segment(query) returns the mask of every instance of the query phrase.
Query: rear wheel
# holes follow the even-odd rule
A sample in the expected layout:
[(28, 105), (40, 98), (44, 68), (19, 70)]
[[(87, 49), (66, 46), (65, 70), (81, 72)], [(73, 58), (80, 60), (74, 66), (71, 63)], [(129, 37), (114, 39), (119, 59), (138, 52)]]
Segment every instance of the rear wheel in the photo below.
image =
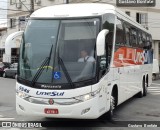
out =
[(142, 98), (142, 97), (147, 95), (147, 84), (144, 78), (143, 77), (142, 84), (142, 90), (138, 93), (138, 97), (141, 98)]
[(144, 83), (143, 86), (143, 96), (146, 96), (148, 91), (148, 78), (147, 78)]

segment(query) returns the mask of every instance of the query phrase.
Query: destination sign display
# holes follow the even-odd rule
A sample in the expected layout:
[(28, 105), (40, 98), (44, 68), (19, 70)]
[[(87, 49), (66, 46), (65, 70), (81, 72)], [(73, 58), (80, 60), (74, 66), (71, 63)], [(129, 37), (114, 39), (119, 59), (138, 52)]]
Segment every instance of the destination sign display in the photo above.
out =
[(156, 5), (156, 0), (117, 0), (116, 3), (117, 6), (122, 7), (152, 7)]

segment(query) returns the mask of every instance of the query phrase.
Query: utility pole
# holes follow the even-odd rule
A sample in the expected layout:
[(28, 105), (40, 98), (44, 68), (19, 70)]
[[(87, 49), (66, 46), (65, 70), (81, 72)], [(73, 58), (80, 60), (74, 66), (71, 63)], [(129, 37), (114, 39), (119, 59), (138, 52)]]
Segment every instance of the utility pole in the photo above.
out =
[(30, 10), (30, 16), (34, 11), (34, 0), (30, 0), (30, 5), (31, 3)]
[(69, 4), (69, 0), (66, 0), (66, 4)]

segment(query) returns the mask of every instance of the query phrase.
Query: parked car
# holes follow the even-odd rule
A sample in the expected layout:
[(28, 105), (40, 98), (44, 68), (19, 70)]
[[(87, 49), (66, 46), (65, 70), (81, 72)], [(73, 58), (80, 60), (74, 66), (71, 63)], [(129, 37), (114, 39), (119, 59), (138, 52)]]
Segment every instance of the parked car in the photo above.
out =
[(10, 63), (2, 62), (0, 62), (0, 75), (2, 78), (4, 71), (4, 69), (9, 67), (10, 65)]
[(6, 78), (7, 77), (11, 77), (16, 78), (17, 74), (17, 68), (18, 64), (16, 63), (12, 63), (14, 64), (11, 64), (8, 68), (4, 69), (3, 77)]
[(156, 80), (157, 76), (159, 76), (159, 67), (158, 60), (157, 59), (153, 59), (153, 63), (152, 76), (152, 80)]

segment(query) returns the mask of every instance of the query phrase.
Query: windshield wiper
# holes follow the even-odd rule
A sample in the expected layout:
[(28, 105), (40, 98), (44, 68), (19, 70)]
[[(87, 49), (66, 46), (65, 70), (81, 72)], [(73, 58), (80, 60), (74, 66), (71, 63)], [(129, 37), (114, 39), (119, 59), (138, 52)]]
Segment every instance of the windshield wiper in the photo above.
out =
[(45, 71), (48, 71), (49, 66), (51, 58), (51, 56), (53, 48), (53, 44), (52, 44), (50, 52), (48, 59), (47, 66), (47, 70)]
[(70, 84), (73, 89), (74, 85), (68, 72), (66, 68), (62, 59), (58, 56), (58, 61), (60, 64), (64, 73), (67, 80)]
[(49, 61), (49, 57), (46, 57), (45, 59), (40, 66), (38, 70), (33, 78), (31, 82), (31, 84), (33, 87), (35, 83), (38, 79), (42, 73), (45, 68), (44, 66), (46, 66), (48, 61)]
[(45, 68), (45, 66), (47, 66), (47, 70), (45, 71), (48, 71), (49, 66), (51, 58), (51, 56), (53, 48), (53, 44), (52, 44), (49, 56), (48, 58), (47, 56), (40, 66), (38, 70), (33, 78), (31, 82), (31, 83), (33, 87), (35, 83), (41, 75), (43, 71)]

